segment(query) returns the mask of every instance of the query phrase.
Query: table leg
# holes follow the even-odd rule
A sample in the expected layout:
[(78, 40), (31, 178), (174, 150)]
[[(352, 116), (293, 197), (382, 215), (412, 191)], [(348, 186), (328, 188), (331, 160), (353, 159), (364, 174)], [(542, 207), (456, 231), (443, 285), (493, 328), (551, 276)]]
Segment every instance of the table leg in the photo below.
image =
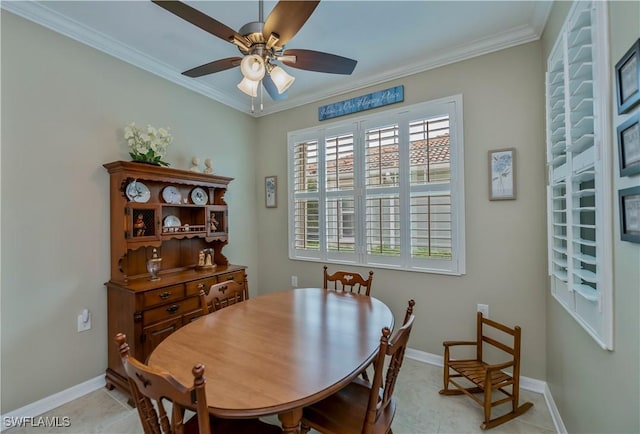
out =
[(287, 412), (278, 414), (278, 419), (280, 420), (283, 430), (284, 434), (300, 434), (300, 423), (302, 416), (302, 408), (298, 408)]

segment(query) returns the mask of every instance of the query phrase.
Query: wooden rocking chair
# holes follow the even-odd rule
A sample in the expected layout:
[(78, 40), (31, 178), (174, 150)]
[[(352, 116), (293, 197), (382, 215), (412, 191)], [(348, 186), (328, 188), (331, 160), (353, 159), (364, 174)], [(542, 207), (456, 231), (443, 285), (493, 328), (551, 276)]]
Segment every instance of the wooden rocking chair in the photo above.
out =
[[(518, 406), (519, 398), (520, 354), (521, 330), (519, 326), (511, 328), (483, 317), (482, 312), (477, 312), (477, 341), (444, 341), (444, 388), (438, 393), (446, 395), (466, 394), (484, 408), (484, 422), (479, 426), (483, 429), (492, 428), (508, 421), (526, 412), (533, 405), (530, 401)], [(483, 359), (483, 344), (494, 347), (509, 355), (509, 360), (503, 363), (495, 364), (488, 364)], [(452, 346), (476, 346), (476, 358), (463, 360), (451, 359), (450, 350)], [(492, 420), (491, 415), (492, 407), (511, 402), (512, 411)], [(512, 337), (512, 346), (508, 345), (486, 334), (494, 336), (501, 332)], [(499, 391), (507, 397), (492, 401), (494, 391)], [(474, 386), (466, 387), (456, 379), (463, 378), (471, 382)], [(507, 367), (513, 369), (511, 374), (504, 372)], [(483, 393), (482, 397), (477, 397), (479, 393)], [(450, 383), (455, 389), (449, 388)]]

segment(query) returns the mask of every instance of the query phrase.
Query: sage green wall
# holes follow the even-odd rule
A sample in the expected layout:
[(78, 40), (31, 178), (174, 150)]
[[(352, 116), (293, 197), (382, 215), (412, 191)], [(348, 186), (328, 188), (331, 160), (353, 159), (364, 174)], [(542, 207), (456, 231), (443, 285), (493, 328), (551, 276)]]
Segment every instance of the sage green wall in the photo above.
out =
[[(606, 142), (613, 153), (613, 205), (614, 303), (614, 352), (604, 351), (551, 296), (547, 294), (547, 381), (568, 433), (640, 433), (640, 245), (620, 241), (617, 189), (639, 184), (638, 176), (619, 178), (615, 129), (623, 117), (616, 116), (614, 84), (612, 82), (612, 136)], [(610, 70), (613, 74), (615, 64), (640, 36), (640, 2), (609, 2)], [(554, 6), (542, 39), (545, 63), (572, 2), (556, 2)]]
[[(1, 372), (2, 414), (103, 374), (106, 367), (107, 345), (112, 345), (112, 337), (106, 336), (106, 291), (103, 285), (109, 278), (109, 205), (108, 174), (101, 164), (119, 159), (130, 160), (121, 132), (125, 124), (134, 120), (141, 125), (169, 126), (176, 140), (169, 148), (167, 160), (176, 168), (188, 168), (192, 156), (213, 157), (215, 173), (235, 177), (225, 198), (233, 212), (230, 223), (230, 244), (223, 251), (233, 263), (248, 265), (250, 282), (257, 277), (255, 177), (254, 173), (255, 119), (2, 10), (1, 15), (1, 74), (2, 79), (1, 242)], [(76, 317), (85, 306), (93, 312), (93, 329), (77, 334)]]
[[(476, 303), (489, 303), (491, 317), (510, 324), (520, 324), (523, 329), (523, 375), (545, 380), (545, 299), (546, 293), (545, 190), (544, 77), (540, 42), (535, 42), (436, 69), (258, 119), (261, 138), (256, 161), (256, 190), (263, 191), (263, 176), (277, 175), (279, 183), (278, 208), (272, 209), (258, 206), (260, 266), (259, 292), (268, 292), (290, 287), (290, 275), (297, 275), (301, 287), (322, 285), (322, 263), (288, 260), (287, 183), (287, 131), (328, 124), (332, 121), (317, 122), (317, 106), (396, 85), (405, 85), (404, 106), (456, 94), (463, 94), (464, 115), (467, 273), (461, 277), (375, 269), (373, 295), (388, 304), (399, 319), (410, 297), (417, 302), (417, 317), (410, 347), (436, 354), (442, 354), (442, 341), (454, 338), (474, 338)], [(487, 150), (504, 147), (516, 147), (518, 200), (513, 201), (488, 201)], [(365, 272), (366, 268), (349, 267)]]

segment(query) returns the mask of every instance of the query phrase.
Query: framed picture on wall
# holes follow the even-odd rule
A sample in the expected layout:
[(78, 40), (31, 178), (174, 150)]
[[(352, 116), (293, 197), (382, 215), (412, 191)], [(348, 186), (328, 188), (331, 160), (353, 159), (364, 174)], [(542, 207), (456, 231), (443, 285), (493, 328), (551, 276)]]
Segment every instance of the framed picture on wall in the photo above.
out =
[(630, 49), (625, 54), (615, 66), (616, 87), (618, 114), (626, 113), (640, 101), (640, 39), (638, 39)]
[(277, 176), (266, 176), (265, 179), (265, 204), (267, 208), (277, 208)]
[(619, 157), (620, 176), (631, 176), (640, 173), (640, 112), (637, 112), (624, 122), (617, 127), (617, 134)]
[(640, 186), (638, 186), (619, 190), (620, 226), (621, 240), (628, 241), (636, 243), (640, 243)]
[(489, 200), (509, 200), (516, 199), (516, 181), (515, 148), (507, 148), (488, 151), (488, 157), (489, 179)]

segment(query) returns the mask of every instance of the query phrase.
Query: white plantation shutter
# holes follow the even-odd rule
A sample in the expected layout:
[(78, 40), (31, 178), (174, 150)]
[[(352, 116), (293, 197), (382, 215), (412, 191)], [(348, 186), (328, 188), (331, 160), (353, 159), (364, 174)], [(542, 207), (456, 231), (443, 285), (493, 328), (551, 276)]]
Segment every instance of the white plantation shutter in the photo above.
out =
[(398, 123), (369, 129), (364, 132), (365, 177), (366, 217), (366, 254), (380, 257), (387, 256), (389, 261), (400, 256), (401, 240), (400, 188), (400, 175), (399, 171), (400, 161), (399, 130)]
[(612, 349), (613, 335), (612, 280), (610, 170), (608, 111), (610, 106), (606, 18), (606, 4), (598, 2), (575, 2), (547, 62), (546, 92), (547, 108), (547, 162), (549, 170), (548, 201), (548, 245), (549, 271), (553, 296), (603, 348)]
[(291, 259), (303, 259), (452, 274), (464, 274), (464, 223), (462, 119), (462, 99), (458, 96), (363, 117), (355, 120), (333, 123), (323, 127), (289, 133), (289, 182), (290, 255)]
[(448, 115), (415, 121), (410, 124), (411, 182), (410, 222), (411, 226), (411, 257), (417, 259), (447, 259), (452, 257), (452, 243), (451, 172), (451, 165), (450, 120)]
[(298, 193), (293, 205), (294, 214), (293, 239), (295, 250), (302, 253), (306, 252), (313, 257), (319, 257), (320, 245), (319, 241), (320, 231), (319, 207), (318, 146), (318, 141), (305, 141), (295, 144), (293, 149), (294, 173), (292, 178), (295, 191)]
[(331, 136), (325, 139), (325, 189), (326, 193), (325, 206), (326, 248), (328, 253), (347, 253), (351, 260), (356, 248), (355, 239), (355, 181), (354, 158), (354, 133), (349, 133)]

